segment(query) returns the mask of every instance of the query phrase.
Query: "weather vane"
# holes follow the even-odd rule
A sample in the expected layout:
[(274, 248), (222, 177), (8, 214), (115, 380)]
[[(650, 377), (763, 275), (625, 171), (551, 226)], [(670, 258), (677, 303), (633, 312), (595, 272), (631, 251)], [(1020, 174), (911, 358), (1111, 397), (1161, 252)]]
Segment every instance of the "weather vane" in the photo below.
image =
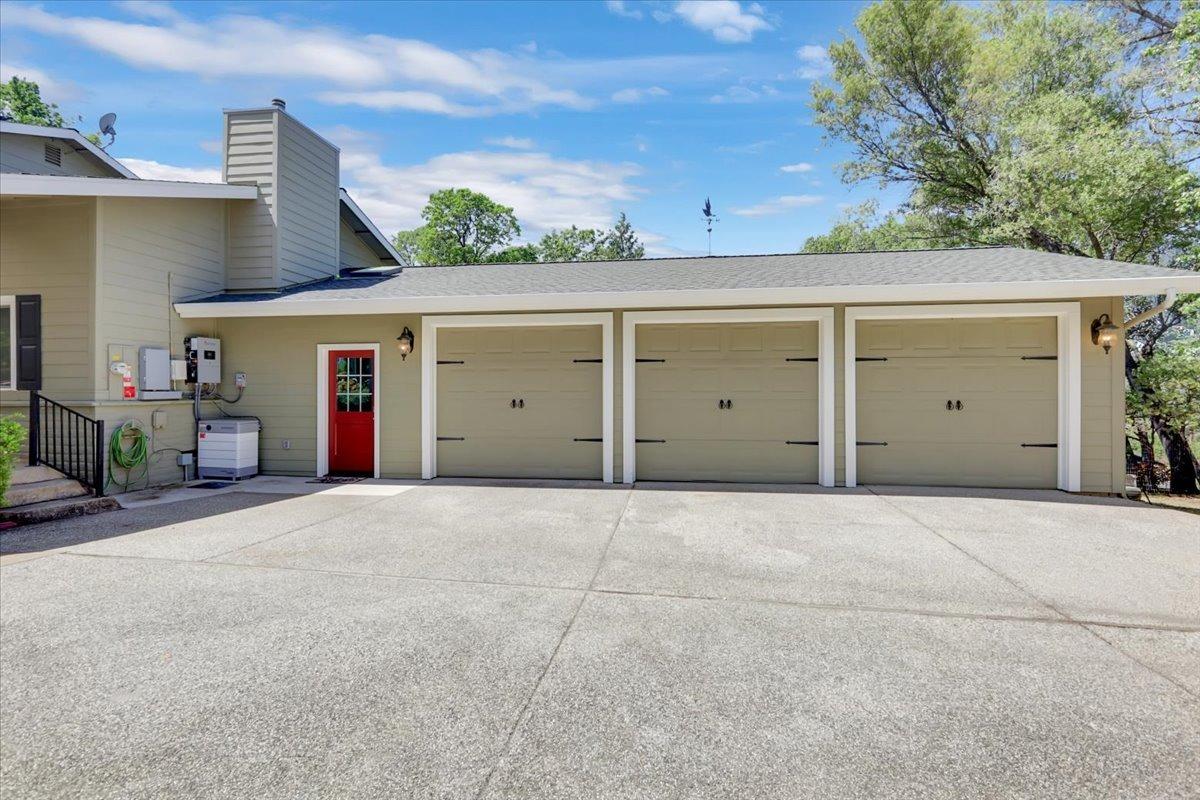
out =
[(702, 212), (703, 217), (706, 227), (708, 242), (708, 256), (712, 256), (712, 246), (711, 248), (713, 224), (721, 221), (713, 212), (710, 198), (706, 197)]

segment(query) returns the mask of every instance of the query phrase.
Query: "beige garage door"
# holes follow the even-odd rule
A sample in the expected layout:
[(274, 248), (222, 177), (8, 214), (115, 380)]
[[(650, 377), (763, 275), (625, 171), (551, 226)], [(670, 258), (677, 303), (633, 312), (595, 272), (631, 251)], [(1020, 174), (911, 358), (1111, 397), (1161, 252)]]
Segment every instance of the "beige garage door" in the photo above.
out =
[(816, 482), (818, 474), (817, 442), (818, 406), (817, 322), (798, 323), (655, 325), (638, 325), (636, 341), (636, 459), (638, 480), (696, 480), (760, 482)]
[(1053, 488), (1057, 482), (1057, 404), (1056, 323), (1054, 318), (988, 318), (948, 320), (859, 321), (857, 331), (857, 430), (858, 480), (862, 483), (954, 486)]
[(438, 331), (437, 428), (437, 472), (444, 476), (598, 479), (602, 477), (602, 343), (600, 326), (517, 328), (449, 328)]

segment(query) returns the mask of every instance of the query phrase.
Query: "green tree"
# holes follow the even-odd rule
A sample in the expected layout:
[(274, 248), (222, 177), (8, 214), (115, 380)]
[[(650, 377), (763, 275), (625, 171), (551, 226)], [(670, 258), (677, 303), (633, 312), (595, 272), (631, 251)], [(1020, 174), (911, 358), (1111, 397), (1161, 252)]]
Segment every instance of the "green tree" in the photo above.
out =
[(1200, 429), (1200, 340), (1192, 338), (1174, 341), (1140, 361), (1135, 369), (1133, 383), (1127, 394), (1127, 409), (1139, 436), (1148, 436), (1148, 429), (1159, 435), (1172, 463), (1171, 492), (1186, 493), (1197, 481), (1197, 465), (1194, 458), (1170, 458), (1170, 450), (1181, 442), (1189, 441)]
[(581, 229), (573, 225), (568, 228), (560, 230), (552, 230), (541, 238), (537, 246), (541, 261), (548, 262), (589, 261), (609, 258), (606, 246), (606, 236), (604, 232), (594, 229)]
[(412, 266), (420, 263), (418, 259), (421, 237), (424, 231), (423, 226), (415, 229), (398, 231), (393, 237), (392, 243), (400, 258), (400, 265), (405, 266)]
[(421, 213), (426, 224), (416, 229), (398, 232), (393, 240), (405, 246), (407, 253), (402, 254), (423, 265), (453, 265), (487, 263), (496, 259), (522, 231), (512, 208), (495, 202), (485, 195), (463, 188), (451, 188), (433, 192)]
[(524, 243), (510, 246), (492, 254), (487, 258), (487, 263), (524, 263), (535, 262), (539, 260), (539, 249), (537, 245), (529, 243)]
[(7, 83), (0, 83), (0, 110), (16, 122), (35, 125), (54, 127), (64, 127), (66, 123), (56, 104), (47, 102), (42, 99), (40, 89), (37, 83), (14, 75)]
[(642, 259), (645, 254), (645, 248), (634, 230), (625, 213), (621, 212), (611, 231), (604, 237), (603, 248), (605, 259), (616, 260), (629, 260)]
[(931, 224), (918, 214), (899, 215), (893, 212), (880, 217), (877, 200), (870, 200), (845, 211), (826, 234), (808, 237), (802, 247), (802, 252), (864, 252), (894, 250), (909, 250), (952, 246), (945, 238), (934, 234)]
[[(1200, 236), (1200, 186), (1188, 160), (1197, 140), (1188, 131), (1187, 98), (1174, 96), (1196, 79), (1187, 66), (1195, 56), (1197, 0), (1184, 0), (1180, 19), (1173, 3), (1150, 0), (1115, 0), (1096, 7), (1038, 2), (1003, 2), (970, 7), (937, 0), (882, 0), (867, 7), (855, 21), (862, 42), (848, 37), (830, 46), (834, 82), (813, 86), (813, 108), (828, 137), (850, 144), (854, 155), (844, 169), (845, 180), (907, 185), (911, 189), (903, 216), (927, 221), (931, 241), (946, 244), (1008, 244), (1088, 257), (1186, 266)], [(1176, 310), (1135, 329), (1126, 378), (1136, 387), (1136, 367), (1181, 320)], [(1167, 419), (1155, 417), (1155, 429), (1161, 430), (1174, 471), (1185, 475), (1191, 452)], [(1154, 30), (1154, 44), (1139, 43), (1134, 35), (1148, 27)], [(1153, 81), (1178, 87), (1165, 99)], [(1163, 101), (1152, 107), (1144, 99), (1151, 94)]]

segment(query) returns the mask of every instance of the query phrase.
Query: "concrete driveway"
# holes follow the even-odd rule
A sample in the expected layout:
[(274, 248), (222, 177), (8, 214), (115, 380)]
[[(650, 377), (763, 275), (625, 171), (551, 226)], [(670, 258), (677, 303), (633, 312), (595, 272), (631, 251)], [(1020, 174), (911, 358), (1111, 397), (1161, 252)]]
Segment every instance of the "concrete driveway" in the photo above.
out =
[(364, 482), (304, 496), (243, 491), (31, 528), (0, 536), (0, 786), (6, 797), (101, 797), (728, 798), (1195, 797), (1200, 787), (1200, 520), (1186, 513), (1057, 493), (890, 489), (788, 490), (766, 487), (536, 485), (435, 482), (387, 490)]

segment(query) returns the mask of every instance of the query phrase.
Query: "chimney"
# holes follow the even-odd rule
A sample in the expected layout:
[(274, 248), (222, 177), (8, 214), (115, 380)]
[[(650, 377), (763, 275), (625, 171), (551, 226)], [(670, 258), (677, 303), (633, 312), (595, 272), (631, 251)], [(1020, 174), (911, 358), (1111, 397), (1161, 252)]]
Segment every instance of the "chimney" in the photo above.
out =
[(260, 194), (256, 201), (230, 201), (227, 246), (227, 287), (231, 290), (274, 290), (339, 274), (340, 198), (339, 149), (285, 111), (283, 99), (275, 98), (267, 108), (225, 111), (222, 177), (228, 183), (258, 185)]

